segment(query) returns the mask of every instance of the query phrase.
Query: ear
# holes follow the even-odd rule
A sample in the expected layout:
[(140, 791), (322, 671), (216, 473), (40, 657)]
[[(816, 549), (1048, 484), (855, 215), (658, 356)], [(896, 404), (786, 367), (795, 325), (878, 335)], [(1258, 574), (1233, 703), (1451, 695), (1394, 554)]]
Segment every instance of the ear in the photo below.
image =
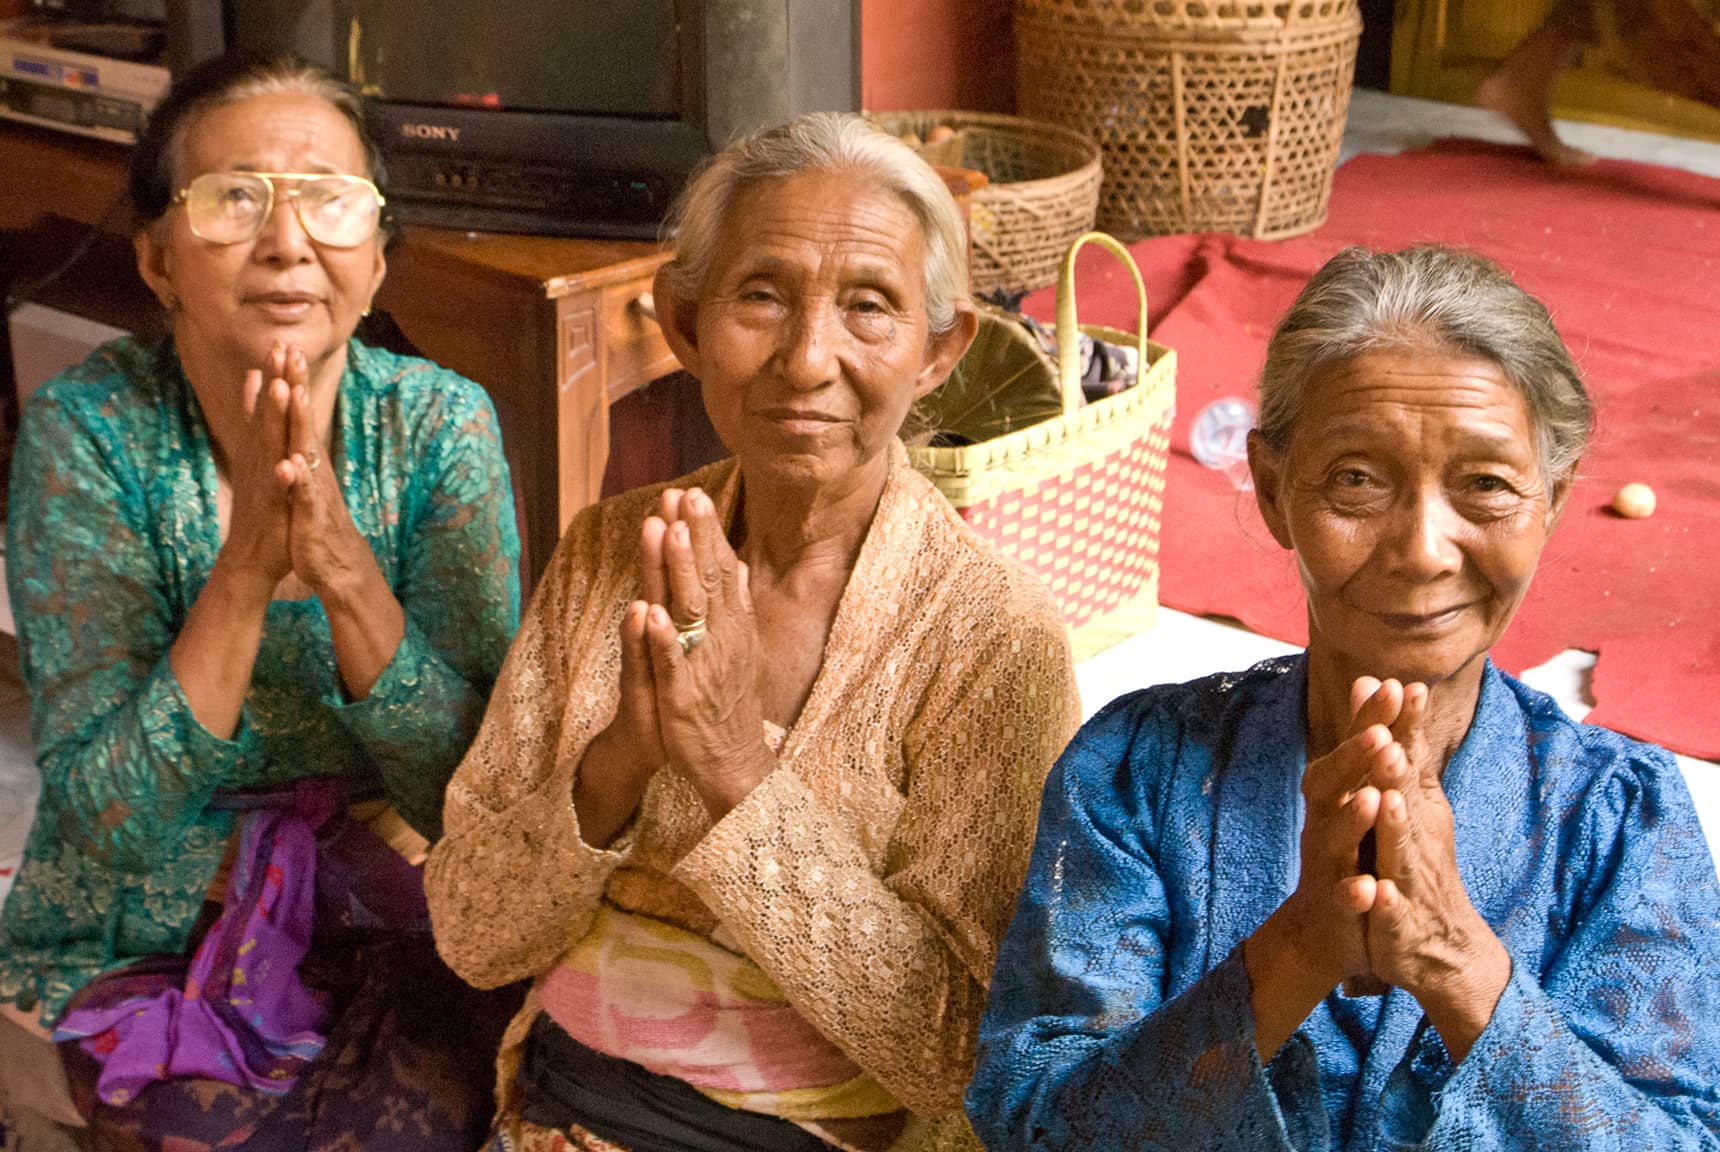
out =
[(155, 225), (147, 225), (134, 232), (133, 242), (137, 268), (140, 276), (165, 310), (172, 313), (176, 297), (168, 265), (166, 245), (157, 238)]
[(670, 349), (685, 370), (694, 377), (699, 377), (697, 344), (696, 309), (690, 305), (684, 307), (679, 303), (674, 289), (671, 265), (665, 263), (657, 272), (653, 280), (653, 300), (657, 322)]
[(1248, 435), (1247, 446), (1248, 464), (1254, 486), (1256, 501), (1263, 520), (1277, 543), (1285, 549), (1292, 549), (1287, 513), (1283, 503), (1283, 489), (1287, 464), (1286, 453), (1282, 454), (1270, 446), (1258, 430), (1251, 430)]
[(369, 309), (386, 276), (387, 268), (384, 246), (379, 236), (374, 243), (375, 251), (375, 264), (365, 309)]
[(929, 336), (926, 361), (916, 379), (914, 397), (918, 401), (944, 382), (973, 342), (977, 332), (977, 312), (971, 301), (964, 298), (957, 301), (953, 323), (944, 331)]
[(1573, 488), (1579, 462), (1573, 463), (1563, 478), (1553, 485), (1549, 494), (1549, 507), (1547, 518), (1546, 531), (1550, 534), (1560, 521)]

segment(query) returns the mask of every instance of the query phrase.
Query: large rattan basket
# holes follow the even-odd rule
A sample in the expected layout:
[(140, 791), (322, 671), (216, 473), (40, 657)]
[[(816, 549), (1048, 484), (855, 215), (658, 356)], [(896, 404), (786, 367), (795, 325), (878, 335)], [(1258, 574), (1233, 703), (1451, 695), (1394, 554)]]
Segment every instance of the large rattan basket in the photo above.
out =
[(1259, 238), (1282, 238), (1312, 230), (1324, 222), (1347, 111), (1361, 26), (1357, 0), (1281, 0), (1277, 2), (1182, 0), (1017, 0), (1018, 97), (1023, 114), (1084, 130), (1102, 146), (1105, 175), (1098, 226), (1126, 237), (1193, 231), (1228, 231)]
[(891, 134), (927, 137), (941, 124), (956, 134), (943, 145), (924, 146), (921, 153), (929, 162), (983, 171), (990, 182), (972, 194), (970, 214), (970, 276), (973, 292), (1027, 292), (1055, 282), (1060, 261), (1074, 239), (1093, 228), (1102, 175), (1099, 148), (1077, 130), (1014, 116), (962, 111), (898, 111), (873, 114), (873, 120)]
[[(973, 530), (1043, 579), (1060, 605), (1078, 660), (1153, 625), (1157, 608), (1159, 535), (1175, 392), (1176, 357), (1172, 349), (1147, 341), (1147, 303), (1140, 275), (1126, 248), (1107, 234), (1090, 233), (1077, 238), (1059, 265), (1056, 326), (1061, 414), (975, 444), (956, 447), (910, 447), (910, 458), (937, 486)], [(1095, 242), (1122, 260), (1140, 296), (1135, 332), (1077, 324), (1073, 279), (1076, 254), (1086, 243)], [(1139, 377), (1132, 387), (1091, 403), (1084, 402), (1079, 373), (1078, 333), (1084, 331), (1104, 341), (1134, 346)]]

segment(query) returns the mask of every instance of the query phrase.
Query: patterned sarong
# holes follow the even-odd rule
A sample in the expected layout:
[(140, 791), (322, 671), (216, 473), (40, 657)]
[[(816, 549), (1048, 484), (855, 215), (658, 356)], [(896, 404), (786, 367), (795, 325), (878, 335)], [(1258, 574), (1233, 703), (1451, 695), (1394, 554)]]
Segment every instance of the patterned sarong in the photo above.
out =
[(214, 805), (245, 812), (219, 913), (190, 956), (154, 958), (94, 981), (73, 998), (57, 1034), (73, 1097), (97, 1145), (196, 1152), (240, 1146), (255, 1152), (470, 1152), (489, 1129), (493, 1099), (493, 1058), (506, 1022), (519, 1002), (519, 991), (478, 992), (462, 983), (435, 955), (420, 880), (424, 843), (382, 802), (346, 807), (338, 781), (308, 781), (276, 793), (221, 794)]
[(753, 961), (704, 937), (662, 922), (603, 904), (581, 943), (569, 952), (537, 988), (543, 1008), (567, 1034), (592, 1049), (684, 1081), (728, 1107), (805, 1121), (867, 1117), (897, 1112), (902, 1106), (789, 1004), (782, 992)]
[(138, 966), (98, 982), (61, 1021), (53, 1036), (56, 1042), (75, 1040), (104, 1067), (95, 1089), (102, 1102), (122, 1107), (149, 1083), (176, 1077), (206, 1078), (277, 1095), (288, 1090), (301, 1069), (323, 1049), (327, 1010), (326, 999), (304, 985), (298, 970), (310, 947), (319, 898), (339, 924), (397, 931), (424, 930), (428, 917), (416, 871), (359, 822), (345, 819), (344, 788), (337, 778), (303, 780), (287, 791), (219, 796), (213, 806), (246, 811), (220, 914), (183, 968), (173, 962)]

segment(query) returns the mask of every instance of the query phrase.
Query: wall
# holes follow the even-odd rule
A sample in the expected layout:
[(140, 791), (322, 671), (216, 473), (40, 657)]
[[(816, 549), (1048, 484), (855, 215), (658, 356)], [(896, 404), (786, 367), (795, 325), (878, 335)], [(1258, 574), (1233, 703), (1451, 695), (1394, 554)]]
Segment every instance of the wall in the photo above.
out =
[(878, 111), (945, 108), (1006, 112), (1014, 111), (1015, 66), (1011, 0), (861, 0), (861, 83), (863, 108)]

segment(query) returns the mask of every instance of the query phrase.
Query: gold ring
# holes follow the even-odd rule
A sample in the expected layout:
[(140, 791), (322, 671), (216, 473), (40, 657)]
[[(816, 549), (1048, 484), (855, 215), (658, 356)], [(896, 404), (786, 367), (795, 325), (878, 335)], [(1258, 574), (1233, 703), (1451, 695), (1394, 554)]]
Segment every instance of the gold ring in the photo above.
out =
[(704, 642), (706, 631), (706, 617), (700, 616), (693, 621), (684, 625), (676, 623), (677, 638), (684, 655), (689, 654)]
[(319, 452), (313, 448), (303, 453), (307, 471), (312, 472), (319, 468), (322, 462), (322, 458)]

